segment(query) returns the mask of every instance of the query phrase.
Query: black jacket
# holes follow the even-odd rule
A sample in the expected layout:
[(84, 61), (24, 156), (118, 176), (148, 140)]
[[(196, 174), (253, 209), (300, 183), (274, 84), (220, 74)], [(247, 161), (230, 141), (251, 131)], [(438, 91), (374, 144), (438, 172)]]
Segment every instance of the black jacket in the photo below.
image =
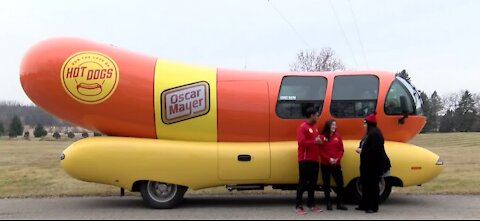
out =
[(367, 133), (361, 142), (361, 146), (362, 150), (360, 156), (360, 170), (361, 176), (380, 176), (390, 169), (391, 166), (390, 161), (385, 151), (384, 146), (384, 138), (382, 133), (377, 127), (373, 126), (369, 126)]

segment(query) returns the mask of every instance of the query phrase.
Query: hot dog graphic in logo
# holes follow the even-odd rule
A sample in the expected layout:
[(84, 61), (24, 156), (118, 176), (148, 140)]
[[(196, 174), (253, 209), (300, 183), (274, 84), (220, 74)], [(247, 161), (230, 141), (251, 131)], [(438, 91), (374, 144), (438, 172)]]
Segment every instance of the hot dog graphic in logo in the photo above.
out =
[(96, 83), (90, 84), (85, 83), (81, 83), (77, 85), (77, 90), (81, 95), (88, 96), (96, 96), (102, 93), (102, 87), (100, 84)]
[(92, 52), (80, 52), (73, 55), (66, 60), (62, 68), (61, 74), (61, 78), (64, 89), (68, 92), (71, 97), (80, 102), (90, 104), (97, 104), (102, 102), (109, 98), (113, 93), (118, 85), (119, 75), (118, 67), (114, 60), (109, 57), (108, 56), (98, 52)]

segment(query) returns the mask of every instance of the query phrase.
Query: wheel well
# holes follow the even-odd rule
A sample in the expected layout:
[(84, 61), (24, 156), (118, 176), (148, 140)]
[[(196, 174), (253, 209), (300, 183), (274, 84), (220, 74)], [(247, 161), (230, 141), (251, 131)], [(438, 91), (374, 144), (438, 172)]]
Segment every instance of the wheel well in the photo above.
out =
[(387, 177), (385, 178), (386, 182), (387, 182), (392, 186), (403, 187), (403, 181), (397, 177)]
[(345, 188), (348, 188), (352, 186), (353, 185), (354, 186), (356, 181), (360, 178), (358, 177), (356, 177), (352, 179), (347, 183), (346, 182)]
[[(395, 177), (390, 176), (385, 178), (385, 182), (386, 182), (392, 186), (403, 187), (403, 182), (400, 178), (396, 177)], [(350, 182), (347, 184), (347, 188), (350, 185), (355, 185), (356, 180), (360, 178), (358, 177), (351, 179)]]
[(132, 185), (132, 189), (131, 192), (140, 192), (140, 187), (143, 182), (147, 182), (147, 180), (141, 180), (134, 182), (134, 184)]

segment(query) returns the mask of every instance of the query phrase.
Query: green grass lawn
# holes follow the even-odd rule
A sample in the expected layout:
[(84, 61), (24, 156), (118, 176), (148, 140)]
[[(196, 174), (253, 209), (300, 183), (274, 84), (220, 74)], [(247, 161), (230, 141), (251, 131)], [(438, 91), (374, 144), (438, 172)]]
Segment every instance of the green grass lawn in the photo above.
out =
[[(60, 166), (59, 159), (60, 155), (73, 141), (69, 140), (53, 141), (40, 140), (10, 139), (4, 137), (0, 138), (0, 198), (17, 197), (77, 196), (94, 195), (118, 195), (120, 191), (117, 187), (79, 181), (67, 175)], [(394, 188), (394, 192), (408, 193), (447, 194), (453, 193), (458, 194), (480, 194), (480, 147), (480, 133), (450, 133), (446, 134), (420, 134), (411, 143), (428, 149), (440, 155), (446, 164), (445, 169), (438, 177), (420, 187)], [(222, 187), (195, 191), (189, 191), (188, 194), (208, 194), (213, 193), (218, 194), (227, 193), (226, 189)]]

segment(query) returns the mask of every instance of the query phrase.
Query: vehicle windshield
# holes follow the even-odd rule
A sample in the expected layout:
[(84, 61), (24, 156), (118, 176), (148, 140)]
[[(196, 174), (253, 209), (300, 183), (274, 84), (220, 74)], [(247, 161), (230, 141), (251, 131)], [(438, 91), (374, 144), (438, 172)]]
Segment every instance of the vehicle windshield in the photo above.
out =
[(386, 98), (385, 105), (384, 109), (386, 114), (391, 115), (401, 115), (402, 111), (400, 105), (400, 97), (404, 95), (407, 99), (407, 109), (409, 115), (424, 115), (423, 108), (423, 102), (417, 89), (413, 85), (409, 83), (404, 79), (400, 77), (398, 77), (393, 81)]

